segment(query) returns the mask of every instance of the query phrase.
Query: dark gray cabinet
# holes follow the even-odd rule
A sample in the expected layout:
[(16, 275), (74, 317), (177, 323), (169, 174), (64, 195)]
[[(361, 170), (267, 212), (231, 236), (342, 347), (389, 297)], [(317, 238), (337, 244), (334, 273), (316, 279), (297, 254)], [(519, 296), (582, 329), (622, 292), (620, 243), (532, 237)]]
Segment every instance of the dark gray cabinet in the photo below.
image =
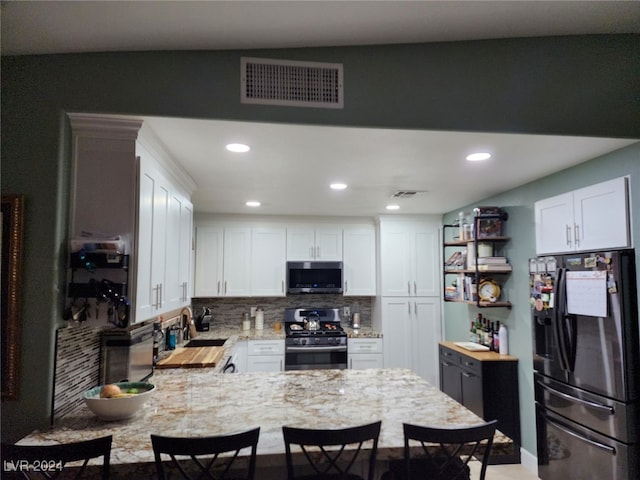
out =
[(495, 352), (468, 352), (452, 342), (442, 342), (439, 346), (440, 378), (440, 389), (445, 393), (485, 420), (498, 420), (498, 429), (513, 440), (516, 447), (514, 451), (518, 452), (521, 440), (520, 429), (517, 360), (514, 356), (499, 355)]

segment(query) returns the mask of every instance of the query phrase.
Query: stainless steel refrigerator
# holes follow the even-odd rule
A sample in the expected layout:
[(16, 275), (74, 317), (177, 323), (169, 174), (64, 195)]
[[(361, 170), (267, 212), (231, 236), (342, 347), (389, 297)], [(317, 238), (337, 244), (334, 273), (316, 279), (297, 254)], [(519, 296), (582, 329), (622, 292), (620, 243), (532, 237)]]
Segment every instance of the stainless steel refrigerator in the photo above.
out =
[(638, 300), (634, 250), (569, 254), (531, 259), (529, 265), (533, 339), (533, 354), (539, 475), (542, 480), (592, 479), (636, 480), (640, 478), (639, 424), (640, 420), (640, 355), (638, 317)]

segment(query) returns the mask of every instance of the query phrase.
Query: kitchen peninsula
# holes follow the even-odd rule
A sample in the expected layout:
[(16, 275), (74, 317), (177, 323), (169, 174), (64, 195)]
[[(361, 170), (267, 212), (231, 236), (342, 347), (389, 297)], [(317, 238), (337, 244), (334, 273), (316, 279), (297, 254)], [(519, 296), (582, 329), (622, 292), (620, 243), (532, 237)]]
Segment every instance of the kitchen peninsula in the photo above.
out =
[[(112, 478), (143, 478), (154, 471), (150, 433), (159, 433), (169, 436), (199, 436), (223, 434), (261, 427), (256, 468), (265, 472), (284, 468), (284, 445), (281, 430), (282, 425), (312, 428), (340, 428), (382, 420), (378, 457), (380, 461), (402, 457), (403, 439), (402, 422), (440, 426), (451, 426), (483, 423), (482, 419), (409, 370), (395, 369), (293, 371), (272, 373), (221, 374), (205, 369), (173, 369), (156, 371), (150, 381), (156, 385), (156, 392), (142, 410), (132, 419), (107, 423), (98, 419), (85, 407), (64, 419), (48, 431), (37, 431), (20, 440), (20, 444), (39, 444), (76, 441), (113, 434), (111, 461)], [(495, 452), (509, 453), (513, 445), (509, 438), (498, 432), (495, 439)]]

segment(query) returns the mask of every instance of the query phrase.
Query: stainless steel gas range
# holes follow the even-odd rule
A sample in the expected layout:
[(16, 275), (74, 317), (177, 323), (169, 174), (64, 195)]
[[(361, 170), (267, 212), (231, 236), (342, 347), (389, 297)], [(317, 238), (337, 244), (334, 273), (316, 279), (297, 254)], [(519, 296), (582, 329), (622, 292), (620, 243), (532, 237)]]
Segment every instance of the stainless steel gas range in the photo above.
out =
[(338, 369), (347, 369), (347, 335), (341, 327), (339, 309), (333, 308), (291, 308), (285, 310), (285, 370)]

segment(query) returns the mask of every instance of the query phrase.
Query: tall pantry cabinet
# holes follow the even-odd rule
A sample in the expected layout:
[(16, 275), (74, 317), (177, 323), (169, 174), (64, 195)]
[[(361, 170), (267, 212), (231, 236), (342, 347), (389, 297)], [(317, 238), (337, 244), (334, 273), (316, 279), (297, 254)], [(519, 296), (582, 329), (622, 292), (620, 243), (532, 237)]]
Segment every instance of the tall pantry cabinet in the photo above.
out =
[(439, 238), (440, 218), (425, 216), (414, 217), (381, 217), (379, 222), (380, 242), (380, 289), (381, 295), (379, 312), (375, 319), (376, 326), (383, 332), (384, 368), (409, 368), (434, 385), (438, 385), (438, 343), (441, 338), (441, 328), (439, 268)]

